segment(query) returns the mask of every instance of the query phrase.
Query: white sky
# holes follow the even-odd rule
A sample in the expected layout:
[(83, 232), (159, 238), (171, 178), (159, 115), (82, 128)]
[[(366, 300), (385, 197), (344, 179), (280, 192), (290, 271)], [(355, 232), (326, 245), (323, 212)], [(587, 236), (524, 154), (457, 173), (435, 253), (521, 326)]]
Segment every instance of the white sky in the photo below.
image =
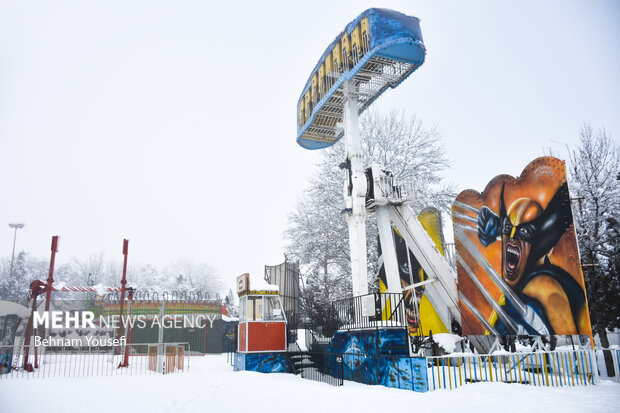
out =
[(0, 256), (10, 256), (13, 238), (8, 222), (26, 222), (17, 235), (17, 250), (26, 250), (40, 257), (49, 257), (51, 235), (61, 235), (58, 264), (104, 250), (108, 258), (121, 259), (122, 238), (130, 238), (130, 261), (163, 265), (183, 256), (214, 264), (232, 289), (234, 277), (244, 272), (263, 274), (263, 265), (282, 262), (286, 219), (321, 153), (304, 150), (296, 144), (296, 103), (308, 76), (327, 45), (359, 13), (370, 7), (386, 7), (419, 17), (428, 53), (426, 63), (397, 89), (389, 91), (374, 104), (379, 110), (402, 109), (420, 115), (428, 125), (438, 124), (454, 168), (445, 175), (461, 188), (482, 190), (491, 177), (501, 173), (518, 175), (524, 166), (550, 146), (562, 151), (562, 143), (575, 144), (580, 125), (585, 121), (604, 127), (618, 140), (620, 129), (620, 5), (613, 1), (403, 1), (221, 2), (215, 7), (204, 1), (38, 1), (0, 1), (0, 225)]

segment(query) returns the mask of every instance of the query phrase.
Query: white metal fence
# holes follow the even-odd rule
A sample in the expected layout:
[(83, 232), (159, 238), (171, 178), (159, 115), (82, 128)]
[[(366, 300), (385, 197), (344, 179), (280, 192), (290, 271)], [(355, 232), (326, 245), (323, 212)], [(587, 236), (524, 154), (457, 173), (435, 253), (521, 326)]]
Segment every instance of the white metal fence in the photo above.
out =
[(17, 378), (76, 377), (99, 376), (166, 374), (177, 373), (187, 371), (189, 367), (188, 343), (167, 343), (165, 344), (132, 344), (128, 345), (129, 354), (127, 366), (122, 366), (125, 355), (125, 347), (61, 347), (47, 348), (43, 351), (38, 351), (35, 358), (34, 351), (30, 351), (29, 360), (25, 364), (23, 352), (16, 351), (15, 346), (0, 347), (0, 379)]

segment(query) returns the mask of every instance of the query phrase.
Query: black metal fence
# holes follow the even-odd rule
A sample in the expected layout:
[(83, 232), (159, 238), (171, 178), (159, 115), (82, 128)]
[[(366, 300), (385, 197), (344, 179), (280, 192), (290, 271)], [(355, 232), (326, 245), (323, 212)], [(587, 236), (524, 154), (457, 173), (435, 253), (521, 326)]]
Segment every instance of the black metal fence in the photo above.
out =
[(334, 320), (334, 327), (338, 330), (347, 330), (388, 328), (395, 327), (405, 328), (407, 324), (405, 316), (403, 294), (399, 293), (374, 293), (361, 296), (352, 297), (336, 301), (332, 303), (332, 308)]
[(323, 352), (304, 352), (289, 356), (293, 363), (293, 369), (304, 378), (329, 384), (335, 386), (339, 386), (343, 385), (343, 359), (341, 355)]

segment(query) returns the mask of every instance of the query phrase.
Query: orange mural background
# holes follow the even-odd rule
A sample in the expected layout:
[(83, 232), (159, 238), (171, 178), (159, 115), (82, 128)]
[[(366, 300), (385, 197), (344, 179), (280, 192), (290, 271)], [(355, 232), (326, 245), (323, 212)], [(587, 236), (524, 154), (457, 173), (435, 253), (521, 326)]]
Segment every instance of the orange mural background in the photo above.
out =
[[(507, 208), (520, 198), (528, 198), (537, 202), (545, 210), (560, 187), (566, 183), (566, 173), (564, 161), (551, 157), (542, 157), (536, 159), (526, 166), (521, 175), (517, 178), (507, 175), (500, 175), (491, 180), (482, 193), (472, 190), (465, 190), (458, 195), (452, 208), (455, 231), (455, 248), (458, 255), (471, 270), (496, 302), (503, 302), (502, 291), (477, 260), (473, 257), (459, 240), (458, 231), (472, 243), (498, 274), (502, 275), (502, 241), (496, 241), (485, 247), (480, 241), (477, 233), (475, 221), (478, 217), (475, 211), (485, 206), (496, 214), (500, 215), (500, 200), (502, 188), (504, 186), (504, 201)], [(556, 244), (546, 255), (551, 263), (567, 272), (585, 291), (585, 285), (579, 256), (574, 225), (571, 223)], [(457, 266), (459, 295), (465, 297), (492, 326), (494, 309), (459, 262)], [(479, 335), (488, 334), (482, 322), (460, 301), (463, 335)], [(586, 303), (584, 311), (578, 318), (578, 332), (568, 331), (556, 331), (555, 334), (574, 334), (591, 335), (591, 330), (589, 316)]]

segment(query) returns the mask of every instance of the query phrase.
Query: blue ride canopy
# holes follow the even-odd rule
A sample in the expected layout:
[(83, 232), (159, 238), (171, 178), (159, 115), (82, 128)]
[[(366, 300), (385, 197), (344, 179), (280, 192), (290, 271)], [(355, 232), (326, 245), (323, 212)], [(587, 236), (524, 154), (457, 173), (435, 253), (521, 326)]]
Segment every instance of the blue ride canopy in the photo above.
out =
[(342, 127), (344, 102), (343, 82), (353, 79), (358, 91), (358, 112), (362, 113), (379, 96), (388, 88), (395, 88), (425, 61), (425, 49), (418, 19), (389, 9), (372, 8), (363, 12), (345, 28), (327, 48), (312, 72), (298, 101), (298, 126), (297, 143), (307, 149), (321, 149), (331, 146), (343, 136), (344, 131)]

